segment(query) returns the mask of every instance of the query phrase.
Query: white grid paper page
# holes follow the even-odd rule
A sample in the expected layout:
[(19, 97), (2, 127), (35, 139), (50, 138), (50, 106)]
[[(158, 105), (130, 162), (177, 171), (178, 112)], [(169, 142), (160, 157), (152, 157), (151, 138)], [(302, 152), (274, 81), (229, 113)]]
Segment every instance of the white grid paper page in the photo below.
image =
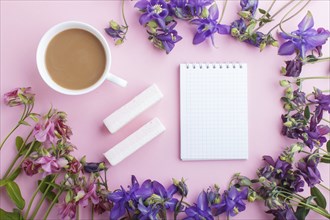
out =
[(180, 64), (180, 99), (181, 143), (181, 160), (207, 160), (230, 159), (248, 159), (248, 114), (247, 91), (247, 64), (218, 64)]

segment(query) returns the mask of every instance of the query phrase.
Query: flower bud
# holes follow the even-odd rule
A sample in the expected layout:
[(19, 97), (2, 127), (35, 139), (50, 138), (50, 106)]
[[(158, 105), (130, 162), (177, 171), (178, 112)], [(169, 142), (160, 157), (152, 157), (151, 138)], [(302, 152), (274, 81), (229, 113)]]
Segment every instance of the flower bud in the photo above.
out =
[(275, 47), (278, 47), (279, 46), (278, 41), (275, 41), (275, 40), (271, 42), (271, 45)]
[(209, 14), (209, 11), (205, 6), (202, 11), (201, 16), (203, 18), (208, 18)]
[(249, 192), (248, 198), (247, 198), (249, 202), (254, 202), (256, 200), (257, 196), (255, 191), (254, 191), (250, 193)]
[(236, 37), (240, 35), (240, 33), (238, 29), (236, 28), (232, 28), (231, 31), (231, 35), (234, 37)]
[(281, 79), (280, 84), (282, 87), (286, 87), (290, 86), (290, 81), (286, 80), (282, 80)]
[(172, 180), (174, 185), (178, 187), (178, 190), (179, 194), (185, 197), (187, 196), (188, 192), (188, 188), (183, 178), (182, 177), (181, 181), (179, 181), (173, 178)]
[(261, 53), (261, 51), (263, 51), (266, 46), (266, 43), (265, 42), (261, 42), (259, 48)]
[(114, 30), (119, 30), (120, 28), (119, 24), (113, 20), (111, 20), (110, 23), (110, 27)]
[(259, 182), (261, 183), (265, 182), (266, 178), (262, 176), (259, 178)]
[(240, 14), (238, 15), (245, 19), (249, 19), (251, 16), (251, 12), (249, 11), (241, 11), (237, 14)]
[(292, 106), (288, 103), (287, 103), (284, 105), (284, 109), (288, 111), (291, 110), (292, 110)]
[(292, 121), (288, 121), (284, 123), (283, 124), (283, 125), (289, 128), (292, 127), (293, 124)]

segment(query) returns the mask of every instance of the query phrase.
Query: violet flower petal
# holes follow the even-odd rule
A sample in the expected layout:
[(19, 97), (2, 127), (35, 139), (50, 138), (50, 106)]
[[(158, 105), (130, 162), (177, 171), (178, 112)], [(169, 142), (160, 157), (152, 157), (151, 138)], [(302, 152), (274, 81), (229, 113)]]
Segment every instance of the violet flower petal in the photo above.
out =
[(281, 45), (278, 51), (278, 54), (281, 55), (292, 55), (295, 51), (295, 45), (292, 41), (288, 41)]
[(308, 30), (310, 29), (314, 26), (314, 22), (313, 17), (310, 11), (309, 10), (307, 14), (303, 19), (298, 25), (299, 30), (303, 32)]

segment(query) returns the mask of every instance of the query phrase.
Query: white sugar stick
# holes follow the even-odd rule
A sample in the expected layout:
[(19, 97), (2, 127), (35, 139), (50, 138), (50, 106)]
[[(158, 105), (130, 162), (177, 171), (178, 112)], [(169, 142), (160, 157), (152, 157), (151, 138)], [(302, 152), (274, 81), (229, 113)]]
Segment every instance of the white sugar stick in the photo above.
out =
[(155, 84), (153, 84), (130, 101), (126, 104), (114, 112), (103, 121), (105, 125), (111, 133), (114, 133), (139, 115), (157, 102), (162, 99), (163, 95), (159, 89)]
[(154, 119), (150, 121), (146, 124), (144, 125), (132, 134), (109, 150), (108, 150), (104, 155), (111, 165), (113, 166), (117, 164), (132, 154), (146, 144), (155, 138), (166, 130), (164, 126), (158, 118), (154, 118)]

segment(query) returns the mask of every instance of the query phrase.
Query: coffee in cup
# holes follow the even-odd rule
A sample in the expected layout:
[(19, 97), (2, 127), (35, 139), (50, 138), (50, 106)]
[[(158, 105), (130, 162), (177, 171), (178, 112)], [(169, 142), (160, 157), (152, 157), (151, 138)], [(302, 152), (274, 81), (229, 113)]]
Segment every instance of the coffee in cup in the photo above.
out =
[(43, 37), (39, 44), (37, 54), (37, 62), (40, 75), (48, 85), (57, 91), (66, 94), (74, 95), (83, 94), (92, 91), (103, 83), (107, 79), (121, 86), (126, 86), (126, 81), (114, 75), (109, 73), (111, 62), (111, 53), (106, 41), (102, 35), (96, 29), (89, 25), (81, 22), (70, 21), (59, 24), (50, 29)]

